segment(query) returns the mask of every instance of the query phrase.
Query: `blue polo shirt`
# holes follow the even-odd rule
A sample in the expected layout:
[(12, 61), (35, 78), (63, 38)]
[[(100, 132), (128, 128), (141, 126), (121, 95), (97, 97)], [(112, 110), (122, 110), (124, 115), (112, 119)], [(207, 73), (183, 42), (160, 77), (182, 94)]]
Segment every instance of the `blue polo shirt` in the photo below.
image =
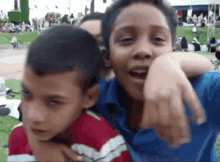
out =
[[(208, 72), (190, 80), (198, 96), (204, 108), (207, 119), (207, 122), (199, 126), (194, 122), (190, 123), (190, 129), (192, 140), (191, 142), (182, 146), (178, 148), (173, 148), (168, 145), (165, 141), (160, 139), (157, 135), (153, 129), (146, 129), (142, 128), (137, 131), (132, 130), (127, 124), (127, 115), (126, 106), (127, 102), (125, 98), (125, 93), (118, 81), (114, 78), (108, 81), (104, 80), (99, 83), (101, 90), (99, 99), (94, 109), (93, 110), (106, 118), (113, 127), (123, 135), (127, 143), (127, 146), (133, 161), (194, 161), (192, 162), (201, 161), (217, 161), (217, 154), (215, 148), (215, 144), (220, 128), (220, 73), (216, 72)], [(187, 116), (191, 118), (192, 114), (187, 104), (184, 104)]]

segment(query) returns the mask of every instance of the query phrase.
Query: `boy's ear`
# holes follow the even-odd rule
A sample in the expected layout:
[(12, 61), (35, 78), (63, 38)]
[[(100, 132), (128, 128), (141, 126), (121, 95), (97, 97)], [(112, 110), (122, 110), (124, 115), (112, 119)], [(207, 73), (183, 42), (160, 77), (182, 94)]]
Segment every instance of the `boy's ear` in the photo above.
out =
[(108, 50), (104, 49), (102, 51), (104, 63), (106, 68), (109, 69), (111, 68), (110, 59), (110, 52)]
[(178, 47), (177, 43), (173, 48), (173, 52), (176, 52), (178, 48)]
[(84, 95), (83, 104), (83, 108), (85, 109), (93, 107), (96, 103), (98, 99), (100, 90), (100, 87), (97, 85), (93, 85), (95, 86), (90, 87), (86, 92)]

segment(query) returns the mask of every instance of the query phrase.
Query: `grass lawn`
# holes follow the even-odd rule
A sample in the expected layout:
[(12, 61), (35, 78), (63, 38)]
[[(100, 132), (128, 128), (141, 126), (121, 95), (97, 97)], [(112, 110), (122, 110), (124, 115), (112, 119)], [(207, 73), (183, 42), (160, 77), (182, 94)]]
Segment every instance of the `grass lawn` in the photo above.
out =
[[(8, 134), (9, 134), (11, 129), (20, 122), (19, 120), (13, 117), (9, 116), (0, 116), (0, 150), (0, 162), (4, 161), (5, 162), (7, 159), (7, 153), (8, 149), (4, 147), (4, 144), (7, 143), (8, 139)], [(21, 80), (18, 80), (12, 79), (10, 80), (6, 80), (6, 86), (12, 90), (14, 92), (20, 93), (22, 90)], [(11, 94), (13, 95), (9, 95), (5, 98), (10, 99), (21, 99), (21, 95), (19, 94)]]
[(195, 51), (195, 53), (208, 55), (215, 55), (215, 53), (208, 52), (204, 51)]
[(5, 45), (10, 44), (11, 38), (15, 36), (17, 37), (15, 38), (17, 38), (20, 45), (24, 45), (22, 44), (27, 43), (34, 42), (32, 41), (36, 39), (35, 38), (39, 35), (39, 32), (35, 31), (31, 32), (27, 32), (13, 33), (0, 33), (0, 45)]
[(0, 116), (0, 138), (1, 136), (0, 141), (0, 161), (2, 162), (6, 162), (7, 158), (7, 155), (8, 149), (4, 147), (4, 144), (7, 143), (8, 139), (8, 135), (9, 135), (11, 129), (20, 122), (19, 120), (13, 117), (7, 116)]
[[(198, 27), (198, 32), (197, 34), (193, 34), (192, 31), (192, 27), (177, 27), (176, 34), (178, 36), (185, 36), (187, 40), (187, 41), (192, 42), (192, 41), (195, 36), (199, 36), (199, 37), (198, 41), (202, 44), (207, 44), (207, 28)], [(216, 28), (215, 35), (216, 40), (219, 39), (220, 39), (220, 29), (218, 28)]]
[[(10, 41), (13, 36), (16, 36), (19, 42), (19, 44), (29, 43), (33, 41), (40, 33), (36, 31), (32, 32), (28, 32), (12, 33), (0, 33), (0, 45), (10, 44)], [(207, 44), (207, 28), (198, 27), (198, 33), (196, 34), (192, 34), (192, 27), (177, 27), (176, 34), (176, 36), (185, 36), (188, 41), (191, 42), (195, 36), (199, 36), (199, 37), (198, 41), (202, 44)], [(216, 40), (220, 38), (220, 29), (218, 28), (216, 28), (215, 35)]]

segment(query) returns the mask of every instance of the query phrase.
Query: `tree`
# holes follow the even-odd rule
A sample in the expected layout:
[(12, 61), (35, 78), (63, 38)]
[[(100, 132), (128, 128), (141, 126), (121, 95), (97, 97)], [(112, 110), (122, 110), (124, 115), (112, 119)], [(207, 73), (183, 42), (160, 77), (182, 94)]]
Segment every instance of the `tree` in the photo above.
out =
[(14, 10), (18, 10), (18, 1), (16, 0), (14, 2)]

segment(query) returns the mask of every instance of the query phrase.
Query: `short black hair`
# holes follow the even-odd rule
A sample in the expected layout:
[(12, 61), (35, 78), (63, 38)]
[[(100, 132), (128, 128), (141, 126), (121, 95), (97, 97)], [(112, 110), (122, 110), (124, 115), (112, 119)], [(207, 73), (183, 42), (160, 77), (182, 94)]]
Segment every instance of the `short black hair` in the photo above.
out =
[(104, 13), (96, 12), (92, 13), (86, 15), (81, 19), (80, 24), (80, 25), (87, 21), (94, 20), (98, 20), (102, 21), (104, 17)]
[(88, 32), (80, 28), (69, 25), (58, 25), (60, 26), (55, 26), (43, 32), (32, 42), (28, 48), (28, 53), (26, 61), (26, 65), (30, 66), (35, 74), (38, 76), (43, 77), (48, 74), (64, 72), (72, 71), (76, 68), (80, 69), (83, 75), (83, 77), (80, 83), (83, 87), (84, 92), (90, 87), (100, 80), (99, 75), (100, 71), (103, 66), (103, 61), (102, 56), (95, 38)]
[(108, 50), (109, 50), (109, 41), (112, 30), (112, 27), (119, 14), (120, 14), (123, 9), (133, 4), (134, 3), (140, 3), (138, 2), (145, 3), (150, 3), (154, 5), (156, 7), (161, 10), (161, 11), (165, 16), (171, 32), (172, 42), (172, 46), (175, 46), (176, 40), (175, 42), (176, 36), (176, 29), (178, 21), (177, 22), (177, 17), (175, 9), (167, 2), (164, 0), (117, 0), (111, 4), (106, 10), (105, 15), (105, 17), (102, 22), (101, 33), (105, 45)]

